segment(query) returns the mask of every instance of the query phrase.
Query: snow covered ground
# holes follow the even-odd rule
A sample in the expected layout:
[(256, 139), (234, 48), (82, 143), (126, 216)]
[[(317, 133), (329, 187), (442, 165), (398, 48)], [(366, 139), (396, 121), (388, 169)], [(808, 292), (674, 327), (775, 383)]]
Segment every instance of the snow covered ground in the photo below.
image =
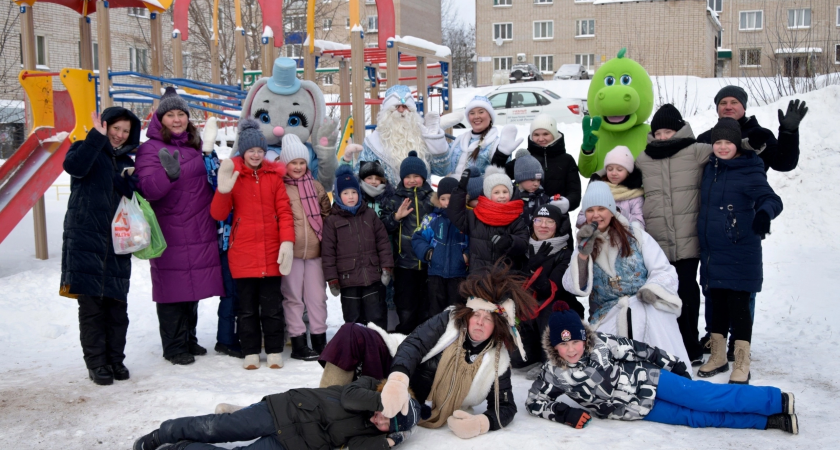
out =
[[(211, 413), (218, 402), (249, 404), (268, 394), (296, 387), (317, 387), (321, 371), (318, 363), (287, 360), (284, 369), (243, 371), (238, 360), (211, 352), (189, 367), (173, 366), (162, 358), (147, 261), (134, 260), (129, 306), (130, 323), (126, 353), (131, 379), (103, 388), (88, 381), (78, 337), (77, 307), (75, 301), (58, 296), (62, 225), (67, 199), (50, 190), (46, 197), (50, 260), (34, 260), (31, 213), (0, 246), (0, 448), (77, 449), (128, 449), (135, 438), (157, 427), (162, 420), (179, 416)], [(777, 431), (694, 429), (643, 422), (621, 422), (594, 419), (585, 430), (576, 430), (527, 415), (523, 405), (529, 383), (518, 370), (514, 375), (514, 393), (521, 412), (507, 429), (463, 442), (446, 429), (420, 430), (402, 446), (407, 449), (436, 448), (480, 449), (513, 448), (728, 448), (751, 449), (778, 448), (830, 448), (840, 437), (834, 402), (840, 392), (838, 353), (840, 328), (836, 296), (828, 286), (840, 270), (840, 240), (833, 228), (840, 220), (833, 174), (840, 165), (840, 129), (837, 125), (840, 87), (835, 86), (800, 96), (811, 108), (801, 128), (802, 155), (799, 168), (787, 174), (770, 172), (769, 180), (786, 205), (764, 245), (765, 288), (758, 298), (753, 343), (753, 385), (775, 385), (796, 395), (801, 434), (795, 437)], [(217, 298), (200, 302), (198, 332), (199, 343), (211, 349), (215, 342)], [(776, 103), (747, 109), (768, 129), (777, 130), (776, 108), (785, 108), (788, 98)], [(714, 111), (702, 109), (688, 120), (698, 134), (716, 123)], [(579, 125), (561, 125), (570, 153), (576, 156), (582, 136)], [(709, 106), (720, 81), (702, 80), (703, 88), (692, 88)], [(342, 322), (338, 299), (329, 298), (330, 337)], [(455, 99), (465, 99), (481, 89), (459, 91)], [(728, 375), (722, 373), (713, 380), (725, 384)], [(66, 175), (55, 184), (70, 184)], [(562, 82), (550, 82), (560, 93)], [(526, 137), (528, 130), (523, 125), (519, 134)]]

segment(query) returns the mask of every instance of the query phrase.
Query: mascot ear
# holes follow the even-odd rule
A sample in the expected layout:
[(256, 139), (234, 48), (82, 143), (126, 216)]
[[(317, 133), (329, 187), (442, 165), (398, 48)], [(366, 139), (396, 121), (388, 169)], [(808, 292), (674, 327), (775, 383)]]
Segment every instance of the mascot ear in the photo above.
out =
[(322, 92), (316, 83), (305, 80), (301, 82), (301, 89), (309, 93), (311, 100), (312, 98), (315, 114), (312, 122), (313, 124), (310, 140), (313, 145), (318, 145), (316, 141), (319, 135), (319, 131), (326, 117), (326, 112), (325, 99)]

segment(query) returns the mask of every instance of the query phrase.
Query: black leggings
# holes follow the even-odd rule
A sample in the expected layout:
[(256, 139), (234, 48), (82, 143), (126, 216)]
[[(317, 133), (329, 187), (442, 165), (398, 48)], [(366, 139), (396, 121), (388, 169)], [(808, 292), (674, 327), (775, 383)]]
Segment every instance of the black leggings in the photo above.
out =
[(732, 339), (750, 342), (751, 338), (753, 324), (749, 306), (751, 294), (750, 292), (725, 289), (710, 289), (709, 297), (713, 305), (713, 310), (712, 323), (710, 329), (711, 332), (721, 334), (726, 338), (731, 324), (732, 328)]

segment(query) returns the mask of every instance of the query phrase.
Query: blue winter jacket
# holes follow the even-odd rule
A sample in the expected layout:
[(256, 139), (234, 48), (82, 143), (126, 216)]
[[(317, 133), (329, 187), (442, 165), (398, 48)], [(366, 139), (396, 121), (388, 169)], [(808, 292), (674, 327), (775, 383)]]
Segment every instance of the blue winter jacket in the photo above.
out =
[(435, 208), (432, 212), (424, 217), (420, 229), (413, 234), (411, 242), (414, 253), (419, 258), (424, 259), (427, 251), (434, 248), (427, 275), (447, 278), (467, 277), (467, 266), (462, 255), (468, 254), (469, 242), (468, 236), (458, 230), (448, 217), (445, 208)]
[(783, 206), (780, 197), (776, 195), (768, 183), (763, 162), (754, 152), (744, 151), (739, 157), (729, 160), (722, 160), (712, 154), (704, 170), (701, 187), (701, 206), (698, 222), (698, 233), (701, 251), (701, 285), (704, 291), (717, 288), (760, 293), (763, 279), (761, 237), (753, 232), (752, 225), (757, 211), (765, 211), (772, 220), (781, 213)]

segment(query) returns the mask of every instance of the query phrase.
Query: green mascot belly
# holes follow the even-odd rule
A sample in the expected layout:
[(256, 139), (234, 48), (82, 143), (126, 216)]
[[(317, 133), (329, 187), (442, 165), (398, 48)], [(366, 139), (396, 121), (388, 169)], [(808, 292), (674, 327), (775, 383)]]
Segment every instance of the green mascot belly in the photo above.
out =
[(583, 122), (584, 136), (578, 163), (580, 175), (588, 178), (603, 167), (606, 154), (618, 145), (628, 146), (635, 158), (645, 149), (650, 126), (644, 123), (649, 117), (653, 108), (653, 93), (651, 80), (645, 69), (637, 62), (624, 57), (626, 49), (621, 49), (616, 58), (607, 62), (598, 69), (592, 79), (587, 97), (590, 116), (586, 116)]

